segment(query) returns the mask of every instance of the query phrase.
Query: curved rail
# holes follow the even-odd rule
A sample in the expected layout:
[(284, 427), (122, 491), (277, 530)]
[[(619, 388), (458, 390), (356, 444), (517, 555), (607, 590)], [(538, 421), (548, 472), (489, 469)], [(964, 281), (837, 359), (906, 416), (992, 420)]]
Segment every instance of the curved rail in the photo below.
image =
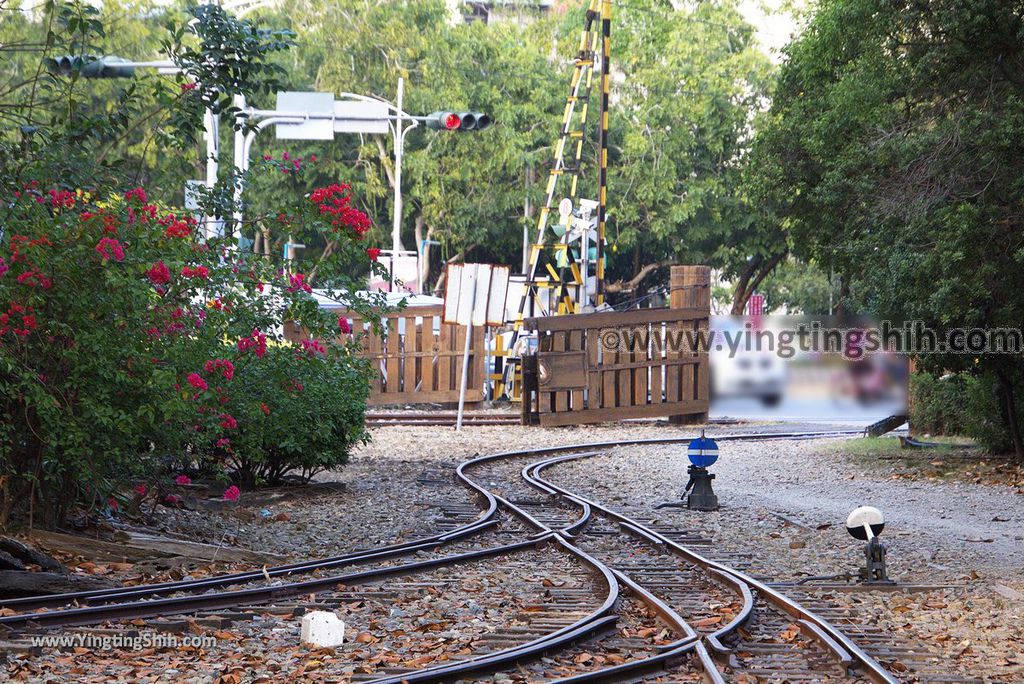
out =
[(311, 573), (320, 570), (343, 567), (368, 561), (381, 560), (409, 555), (418, 551), (437, 548), (451, 541), (472, 535), (496, 525), (497, 501), (483, 492), (488, 507), (473, 521), (447, 532), (396, 544), (353, 552), (330, 558), (305, 561), (252, 571), (216, 575), (207, 578), (74, 592), (0, 600), (0, 608), (27, 610), (75, 604), (82, 605), (95, 605), (185, 591), (203, 591), (277, 577)]
[(810, 632), (842, 662), (851, 657), (862, 667), (873, 681), (894, 684), (898, 682), (889, 672), (837, 628), (823, 618), (804, 608), (797, 602), (743, 572), (704, 557), (640, 523), (601, 504), (567, 490), (541, 477), (540, 471), (557, 463), (586, 457), (590, 455), (577, 454), (540, 462), (531, 469), (524, 469), (537, 484), (556, 491), (567, 499), (582, 505), (636, 529), (644, 531), (644, 536), (659, 540), (664, 547), (671, 550), (694, 564), (727, 580), (732, 577), (743, 589), (744, 609), (730, 624), (714, 633), (709, 640), (715, 650), (725, 649), (719, 639), (737, 629), (749, 618), (752, 604), (751, 588), (781, 610), (792, 616), (795, 620), (807, 623)]

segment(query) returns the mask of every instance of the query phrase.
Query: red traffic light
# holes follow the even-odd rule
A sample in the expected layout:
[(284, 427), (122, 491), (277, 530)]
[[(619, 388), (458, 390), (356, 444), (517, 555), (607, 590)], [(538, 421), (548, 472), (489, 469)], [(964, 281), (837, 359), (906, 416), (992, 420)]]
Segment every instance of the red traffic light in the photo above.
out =
[(459, 128), (461, 124), (461, 119), (458, 114), (452, 113), (447, 113), (444, 117), (443, 124), (446, 129), (451, 130)]

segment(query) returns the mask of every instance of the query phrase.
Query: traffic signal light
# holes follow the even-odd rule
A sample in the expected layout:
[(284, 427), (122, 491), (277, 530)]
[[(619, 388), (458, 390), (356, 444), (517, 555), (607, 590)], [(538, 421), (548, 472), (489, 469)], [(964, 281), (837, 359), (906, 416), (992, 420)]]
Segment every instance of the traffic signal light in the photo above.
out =
[(462, 112), (438, 111), (429, 115), (426, 120), (427, 127), (433, 130), (449, 130), (470, 131), (487, 129), (493, 122), (490, 116), (481, 112)]
[(130, 78), (134, 76), (134, 67), (131, 62), (122, 58), (113, 56), (102, 56), (84, 55), (82, 56), (63, 56), (45, 59), (45, 66), (50, 73), (57, 76), (70, 76), (77, 70), (80, 75), (85, 78)]

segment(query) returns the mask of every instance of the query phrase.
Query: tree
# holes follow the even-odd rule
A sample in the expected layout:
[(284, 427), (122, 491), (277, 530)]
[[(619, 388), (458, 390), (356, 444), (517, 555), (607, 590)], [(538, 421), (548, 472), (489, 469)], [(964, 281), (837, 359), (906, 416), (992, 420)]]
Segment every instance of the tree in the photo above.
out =
[[(885, 318), (919, 320), (941, 332), (956, 327), (1017, 327), (1024, 318), (1024, 210), (1021, 203), (1024, 179), (1024, 111), (1021, 107), (1024, 18), (1019, 5), (991, 0), (933, 0), (924, 3), (896, 4), (872, 0), (827, 0), (819, 6), (803, 35), (788, 47), (772, 106), (771, 123), (759, 133), (754, 167), (762, 173), (762, 187), (775, 187), (772, 210), (788, 222), (798, 254), (836, 272), (849, 292), (846, 301)], [(1017, 458), (1024, 458), (1021, 417), (1024, 364), (1019, 354), (986, 354), (975, 357), (951, 354), (924, 356), (925, 365), (935, 370), (969, 368), (995, 385), (1001, 420)]]

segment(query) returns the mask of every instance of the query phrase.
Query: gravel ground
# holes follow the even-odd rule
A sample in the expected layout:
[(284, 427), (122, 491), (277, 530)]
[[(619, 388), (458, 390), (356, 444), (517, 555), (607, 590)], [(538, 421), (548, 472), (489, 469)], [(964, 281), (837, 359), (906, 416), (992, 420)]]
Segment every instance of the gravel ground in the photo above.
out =
[[(713, 552), (736, 564), (736, 553), (749, 554), (749, 571), (778, 581), (857, 570), (862, 560), (860, 547), (844, 532), (845, 515), (858, 504), (876, 505), (890, 520), (883, 537), (889, 545), (889, 572), (900, 582), (957, 584), (958, 588), (915, 594), (872, 593), (840, 596), (873, 624), (925, 643), (952, 663), (952, 671), (982, 674), (991, 681), (1024, 681), (1024, 640), (1019, 623), (1024, 609), (1024, 561), (1021, 555), (1024, 514), (1019, 493), (1013, 487), (967, 482), (913, 480), (847, 457), (837, 440), (780, 440), (755, 444), (722, 442), (714, 487), (724, 507), (720, 512), (699, 514), (677, 509), (652, 510), (655, 502), (678, 498), (686, 480), (686, 451), (680, 446), (621, 447), (604, 456), (551, 468), (546, 476), (646, 520), (658, 519), (714, 540)], [(299, 557), (326, 556), (430, 533), (443, 513), (442, 502), (473, 502), (466, 489), (448, 481), (453, 464), (475, 455), (507, 450), (610, 440), (695, 436), (696, 428), (644, 423), (549, 429), (514, 426), (470, 427), (457, 434), (451, 427), (392, 426), (373, 429), (374, 442), (359, 448), (346, 468), (317, 478), (328, 486), (313, 490), (291, 489), (243, 495), (241, 505), (200, 512), (163, 511), (159, 525), (169, 532), (216, 544), (226, 536), (230, 545)], [(708, 436), (757, 431), (790, 431), (804, 426), (747, 424), (708, 427)], [(247, 667), (255, 667), (246, 638), (240, 641), (234, 657)], [(65, 668), (33, 667), (20, 675), (44, 680)], [(293, 640), (299, 619), (278, 634)], [(193, 670), (196, 681), (214, 681), (215, 675)], [(68, 656), (48, 649), (45, 660)], [(86, 674), (102, 674), (79, 660)], [(301, 657), (291, 663), (298, 667), (308, 659)]]

